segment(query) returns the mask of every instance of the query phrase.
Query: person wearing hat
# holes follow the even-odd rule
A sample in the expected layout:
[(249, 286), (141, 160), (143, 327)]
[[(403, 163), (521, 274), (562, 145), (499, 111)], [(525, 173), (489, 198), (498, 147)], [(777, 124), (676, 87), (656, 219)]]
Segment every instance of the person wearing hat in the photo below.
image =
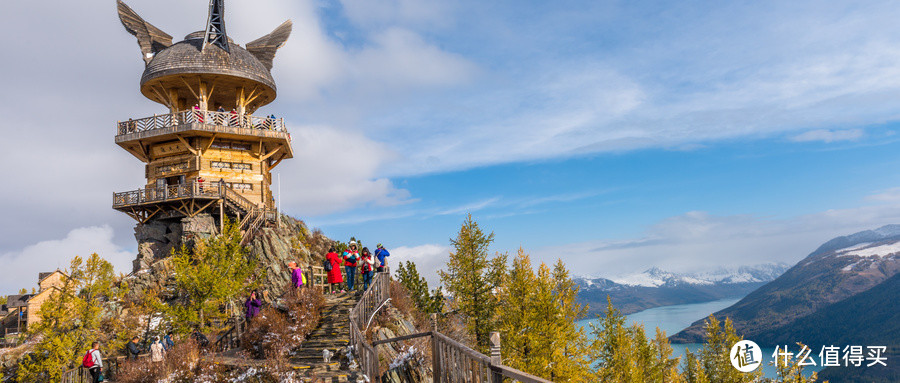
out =
[(377, 243), (377, 248), (374, 253), (374, 255), (377, 260), (377, 272), (385, 272), (386, 262), (385, 258), (391, 254), (385, 249), (381, 243)]
[(347, 278), (347, 282), (348, 290), (352, 292), (354, 289), (354, 285), (357, 262), (359, 255), (356, 242), (355, 241), (351, 241), (347, 250), (344, 251), (342, 257), (345, 262), (344, 264), (346, 272)]
[(288, 263), (288, 266), (291, 270), (291, 281), (293, 289), (299, 289), (304, 285), (302, 269), (298, 265), (297, 263), (292, 261)]

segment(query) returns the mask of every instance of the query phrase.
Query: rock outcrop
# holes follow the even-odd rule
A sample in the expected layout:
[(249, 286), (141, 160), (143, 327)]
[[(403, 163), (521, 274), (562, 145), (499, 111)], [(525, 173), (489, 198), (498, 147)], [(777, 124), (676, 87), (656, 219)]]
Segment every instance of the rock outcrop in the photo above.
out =
[[(193, 218), (185, 218), (178, 220), (153, 220), (145, 224), (140, 224), (135, 227), (135, 236), (138, 242), (138, 254), (134, 262), (134, 272), (125, 278), (135, 295), (149, 290), (164, 291), (173, 284), (171, 267), (168, 259), (173, 250), (184, 244), (189, 247), (199, 239), (217, 235), (219, 228), (217, 220), (209, 214), (201, 214)], [(290, 271), (287, 266), (288, 262), (295, 261), (306, 271), (309, 264), (319, 264), (318, 260), (323, 258), (324, 254), (313, 255), (304, 244), (310, 236), (310, 232), (303, 222), (285, 215), (279, 215), (279, 224), (260, 228), (255, 232), (247, 245), (252, 258), (258, 260), (265, 271), (261, 290), (267, 290), (272, 294), (279, 295), (281, 291), (290, 280)]]
[[(381, 382), (397, 383), (410, 382), (432, 382), (431, 362), (427, 359), (430, 348), (430, 337), (424, 337), (413, 340), (382, 344), (376, 346), (380, 360), (387, 362), (386, 370), (381, 377)], [(426, 330), (417, 330), (416, 327), (408, 317), (389, 304), (384, 309), (387, 317), (381, 317), (375, 324), (373, 330), (373, 340), (383, 340), (413, 334)]]

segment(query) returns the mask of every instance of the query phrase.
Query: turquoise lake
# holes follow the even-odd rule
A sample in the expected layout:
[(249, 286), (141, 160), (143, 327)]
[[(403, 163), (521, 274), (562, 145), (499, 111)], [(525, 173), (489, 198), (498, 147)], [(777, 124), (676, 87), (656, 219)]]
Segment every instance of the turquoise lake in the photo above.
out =
[[(686, 328), (696, 321), (702, 319), (715, 312), (728, 307), (740, 300), (740, 298), (727, 299), (693, 304), (676, 305), (657, 307), (628, 315), (627, 319), (629, 323), (643, 324), (648, 337), (653, 338), (657, 327), (665, 331), (668, 337)], [(767, 363), (772, 360), (772, 354), (775, 349), (775, 345), (761, 345), (765, 362), (762, 367), (765, 377), (776, 378), (776, 372), (774, 367)], [(683, 357), (686, 349), (695, 353), (703, 344), (672, 344), (674, 357)], [(587, 328), (591, 320), (582, 320), (577, 323)], [(821, 370), (821, 367), (807, 367), (806, 371), (812, 372)]]

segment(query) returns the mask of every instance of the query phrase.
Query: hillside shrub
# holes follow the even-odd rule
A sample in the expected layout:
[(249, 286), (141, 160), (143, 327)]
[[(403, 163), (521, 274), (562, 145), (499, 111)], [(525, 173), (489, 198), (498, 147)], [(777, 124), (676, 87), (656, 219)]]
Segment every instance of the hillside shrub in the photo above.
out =
[(321, 309), (325, 306), (324, 297), (318, 289), (305, 288), (296, 293), (290, 292), (286, 295), (280, 306), (272, 306), (264, 308), (259, 315), (251, 320), (242, 338), (244, 349), (252, 356), (256, 358), (281, 358), (286, 356), (294, 349), (298, 347), (317, 326), (321, 315)]

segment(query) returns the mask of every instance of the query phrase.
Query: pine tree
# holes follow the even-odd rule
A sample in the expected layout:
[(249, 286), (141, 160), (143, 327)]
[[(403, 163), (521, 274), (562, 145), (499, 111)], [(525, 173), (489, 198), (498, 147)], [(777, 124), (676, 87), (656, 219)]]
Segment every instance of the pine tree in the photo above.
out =
[(184, 246), (171, 257), (178, 299), (172, 304), (156, 303), (156, 307), (166, 315), (173, 325), (181, 332), (186, 332), (195, 326), (206, 328), (210, 319), (223, 319), (229, 314), (220, 312), (219, 308), (254, 286), (255, 282), (261, 279), (263, 270), (251, 258), (248, 251), (241, 244), (241, 232), (236, 222), (225, 222), (223, 233), (217, 236), (201, 240), (193, 250)]
[[(699, 351), (697, 361), (706, 380), (713, 382), (732, 383), (752, 382), (757, 380), (762, 374), (759, 369), (750, 373), (743, 373), (733, 367), (730, 358), (730, 352), (733, 345), (740, 341), (741, 337), (737, 336), (730, 319), (726, 317), (725, 322), (721, 322), (711, 314), (706, 323), (706, 343)], [(686, 368), (692, 368), (689, 364)]]
[(608, 303), (605, 317), (599, 318), (599, 325), (592, 326), (595, 337), (593, 345), (593, 361), (598, 367), (595, 373), (597, 380), (607, 382), (680, 382), (685, 381), (678, 370), (678, 358), (671, 358), (672, 351), (664, 332), (657, 329), (655, 338), (651, 340), (647, 338), (645, 331), (642, 325), (625, 326), (625, 316), (615, 309), (608, 297)]
[[(58, 381), (62, 370), (73, 365), (80, 353), (87, 350), (92, 341), (97, 340), (104, 342), (109, 339), (109, 334), (102, 332), (103, 310), (110, 299), (117, 299), (124, 290), (116, 287), (112, 265), (95, 253), (85, 260), (77, 256), (73, 259), (61, 286), (40, 306), (41, 321), (36, 323), (29, 330), (29, 336), (33, 339), (40, 339), (30, 356), (20, 361), (17, 373), (18, 381)], [(118, 319), (114, 317), (106, 320), (111, 321)]]
[(585, 315), (586, 308), (576, 303), (575, 298), (578, 290), (562, 262), (557, 262), (552, 273), (547, 265), (542, 263), (535, 275), (529, 256), (520, 248), (508, 272), (497, 290), (497, 294), (500, 304), (497, 309), (497, 329), (501, 332), (504, 364), (558, 382), (577, 382), (589, 380), (590, 367), (589, 358), (589, 345), (584, 330), (574, 323)]
[(403, 261), (399, 263), (396, 272), (397, 280), (406, 290), (416, 307), (419, 311), (426, 314), (439, 313), (443, 311), (444, 297), (439, 287), (429, 292), (427, 280), (418, 273), (415, 263), (411, 261), (406, 261), (404, 265)]
[(504, 364), (531, 373), (536, 345), (532, 343), (534, 329), (532, 320), (534, 309), (530, 303), (534, 294), (535, 277), (529, 256), (521, 247), (513, 261), (508, 273), (504, 275), (502, 282), (498, 289), (497, 331), (501, 334)]
[(469, 213), (456, 238), (451, 240), (452, 249), (446, 270), (440, 270), (439, 274), (444, 285), (452, 298), (451, 302), (465, 319), (467, 331), (475, 340), (475, 348), (486, 353), (489, 348), (489, 335), (494, 327), (494, 314), (498, 302), (494, 293), (505, 270), (506, 256), (499, 254), (492, 259), (488, 259), (488, 250), (494, 238), (494, 233), (485, 234), (472, 218)]

